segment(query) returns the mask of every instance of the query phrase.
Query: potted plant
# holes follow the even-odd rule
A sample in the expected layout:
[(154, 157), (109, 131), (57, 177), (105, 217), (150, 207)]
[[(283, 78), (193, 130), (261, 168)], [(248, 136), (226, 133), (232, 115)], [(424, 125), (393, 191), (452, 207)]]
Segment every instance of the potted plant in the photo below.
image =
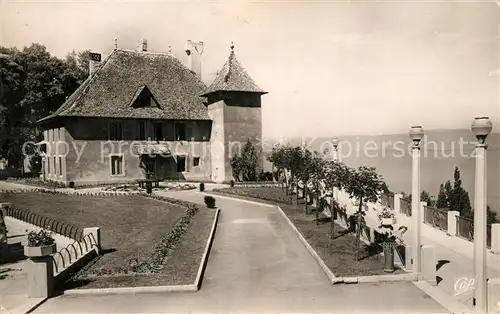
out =
[(201, 184), (200, 182), (199, 189), (202, 193), (205, 189), (205, 185), (202, 181), (202, 183)]
[(388, 219), (386, 218), (379, 218), (380, 221), (378, 242), (380, 243), (383, 249), (384, 257), (384, 272), (394, 272), (394, 248), (399, 245), (402, 244), (402, 240), (399, 238), (407, 231), (407, 227), (401, 225), (398, 229), (400, 235), (396, 235), (393, 224), (383, 224), (381, 219)]
[(56, 253), (56, 244), (54, 239), (49, 231), (43, 229), (37, 232), (34, 231), (28, 232), (27, 243), (24, 248), (25, 255), (29, 257), (37, 257), (50, 255)]
[(378, 213), (378, 218), (382, 226), (389, 226), (395, 224), (396, 224), (396, 218), (394, 212), (389, 208), (383, 208), (383, 210)]

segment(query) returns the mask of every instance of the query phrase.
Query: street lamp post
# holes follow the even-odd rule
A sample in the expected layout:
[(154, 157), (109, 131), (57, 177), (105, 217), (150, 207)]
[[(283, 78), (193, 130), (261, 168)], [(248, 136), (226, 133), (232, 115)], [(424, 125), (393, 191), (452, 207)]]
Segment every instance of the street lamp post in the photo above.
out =
[[(337, 162), (339, 161), (338, 154), (338, 147), (339, 141), (338, 137), (334, 137), (332, 140), (333, 150), (333, 159), (336, 163)], [(332, 192), (333, 196), (332, 194), (333, 199), (337, 202), (339, 202), (338, 197), (338, 189), (335, 187), (334, 187)], [(333, 220), (333, 217), (332, 218)]]
[(474, 301), (477, 311), (482, 313), (486, 312), (487, 298), (486, 290), (487, 286), (486, 276), (487, 262), (486, 247), (487, 231), (486, 192), (486, 150), (487, 146), (485, 143), (487, 137), (492, 129), (492, 123), (488, 117), (476, 117), (473, 122), (471, 128), (478, 141), (475, 147), (475, 186), (474, 211), (474, 252), (475, 288)]
[(421, 269), (420, 271), (421, 263), (421, 227), (420, 182), (420, 144), (425, 132), (421, 126), (413, 126), (410, 131), (409, 135), (413, 142), (412, 149), (412, 203), (411, 207), (412, 223), (412, 235), (413, 239), (412, 246), (412, 272), (420, 277)]

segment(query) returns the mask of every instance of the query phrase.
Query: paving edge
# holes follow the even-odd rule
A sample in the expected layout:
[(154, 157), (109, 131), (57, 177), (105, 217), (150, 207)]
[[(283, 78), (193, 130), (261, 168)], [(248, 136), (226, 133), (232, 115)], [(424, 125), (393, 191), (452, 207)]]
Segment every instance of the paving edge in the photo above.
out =
[(283, 211), (280, 206), (276, 206), (280, 212), (292, 229), (296, 234), (309, 252), (318, 263), (321, 268), (328, 278), (331, 284), (334, 284), (338, 279), (328, 267), (321, 258), (318, 254), (307, 241), (302, 235), (296, 227)]
[(221, 209), (217, 208), (213, 222), (212, 226), (207, 242), (205, 249), (198, 271), (196, 279), (194, 284), (197, 288), (198, 291), (201, 287), (201, 285), (203, 277), (206, 267), (207, 266), (211, 248), (215, 237), (215, 233), (217, 228), (218, 218), (219, 218), (220, 210)]
[(429, 296), (438, 303), (444, 308), (454, 314), (461, 313), (477, 313), (474, 308), (468, 306), (455, 299), (439, 288), (431, 285), (427, 282), (423, 281), (419, 281), (417, 282), (413, 282), (414, 285)]
[(106, 294), (135, 293), (173, 292), (182, 292), (197, 291), (200, 289), (203, 275), (208, 262), (211, 247), (214, 239), (220, 212), (220, 209), (217, 209), (214, 218), (212, 226), (202, 258), (198, 270), (195, 282), (193, 284), (185, 285), (154, 286), (136, 287), (107, 288), (97, 289), (73, 289), (64, 291), (64, 295)]

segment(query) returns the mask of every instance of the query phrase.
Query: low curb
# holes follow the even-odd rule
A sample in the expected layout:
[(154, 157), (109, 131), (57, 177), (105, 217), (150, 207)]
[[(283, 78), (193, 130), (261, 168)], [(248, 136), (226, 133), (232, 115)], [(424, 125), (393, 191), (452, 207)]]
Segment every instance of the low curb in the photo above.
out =
[(110, 294), (133, 293), (143, 293), (166, 292), (179, 292), (196, 291), (198, 290), (195, 284), (188, 285), (182, 285), (160, 286), (134, 287), (111, 288), (91, 289), (78, 289), (68, 290), (64, 291), (64, 295), (74, 295), (97, 294)]
[(331, 284), (334, 284), (335, 281), (338, 280), (337, 278), (324, 262), (318, 254), (311, 246), (307, 241), (302, 235), (292, 222), (286, 215), (283, 211), (279, 206), (276, 206), (289, 225), (299, 238), (309, 252), (318, 263), (321, 268), (328, 278)]
[(195, 285), (198, 291), (201, 287), (203, 276), (207, 265), (210, 252), (215, 236), (215, 234), (217, 227), (218, 220), (220, 212), (220, 208), (217, 208), (214, 219), (212, 227), (210, 233), (200, 265), (198, 271), (194, 285)]
[(102, 295), (107, 294), (136, 293), (174, 292), (187, 292), (198, 291), (201, 287), (202, 280), (208, 261), (208, 259), (215, 235), (220, 211), (221, 210), (217, 208), (214, 218), (212, 226), (206, 245), (200, 264), (194, 284), (184, 285), (154, 286), (138, 287), (107, 288), (95, 289), (76, 289), (64, 291), (64, 295), (73, 295), (98, 294)]
[(31, 313), (34, 311), (48, 299), (49, 298), (28, 298), (28, 300), (22, 304), (11, 310), (5, 313), (10, 313), (15, 314), (19, 313), (20, 314), (26, 314)]
[(333, 284), (345, 283), (346, 284), (368, 283), (389, 282), (412, 282), (416, 281), (417, 276), (414, 274), (403, 273), (405, 274), (387, 275), (378, 275), (368, 276), (346, 277), (337, 277)]

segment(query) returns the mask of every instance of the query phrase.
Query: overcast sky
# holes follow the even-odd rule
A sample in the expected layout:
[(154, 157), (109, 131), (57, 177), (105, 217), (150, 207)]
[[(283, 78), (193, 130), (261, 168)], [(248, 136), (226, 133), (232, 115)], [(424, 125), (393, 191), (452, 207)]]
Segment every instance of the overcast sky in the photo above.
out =
[(419, 1), (310, 1), (254, 2), (232, 1), (203, 2), (159, 1), (130, 2), (106, 1), (18, 1), (0, 0), (1, 32), (0, 45), (22, 47), (36, 41), (45, 45), (50, 52), (61, 57), (71, 50), (93, 49), (106, 55), (110, 53), (117, 37), (119, 47), (132, 49), (144, 38), (148, 39), (148, 51), (167, 52), (170, 45), (174, 54), (185, 63), (184, 42), (188, 39), (204, 41), (203, 78), (208, 84), (228, 57), (230, 42), (234, 40), (236, 56), (261, 88), (269, 92), (263, 99), (263, 130), (265, 136), (273, 137), (287, 135), (329, 136), (347, 134), (373, 134), (406, 132), (412, 124), (420, 124), (429, 129), (468, 129), (474, 116), (490, 116), (496, 125), (500, 124), (499, 115), (498, 35), (500, 7), (493, 2)]

